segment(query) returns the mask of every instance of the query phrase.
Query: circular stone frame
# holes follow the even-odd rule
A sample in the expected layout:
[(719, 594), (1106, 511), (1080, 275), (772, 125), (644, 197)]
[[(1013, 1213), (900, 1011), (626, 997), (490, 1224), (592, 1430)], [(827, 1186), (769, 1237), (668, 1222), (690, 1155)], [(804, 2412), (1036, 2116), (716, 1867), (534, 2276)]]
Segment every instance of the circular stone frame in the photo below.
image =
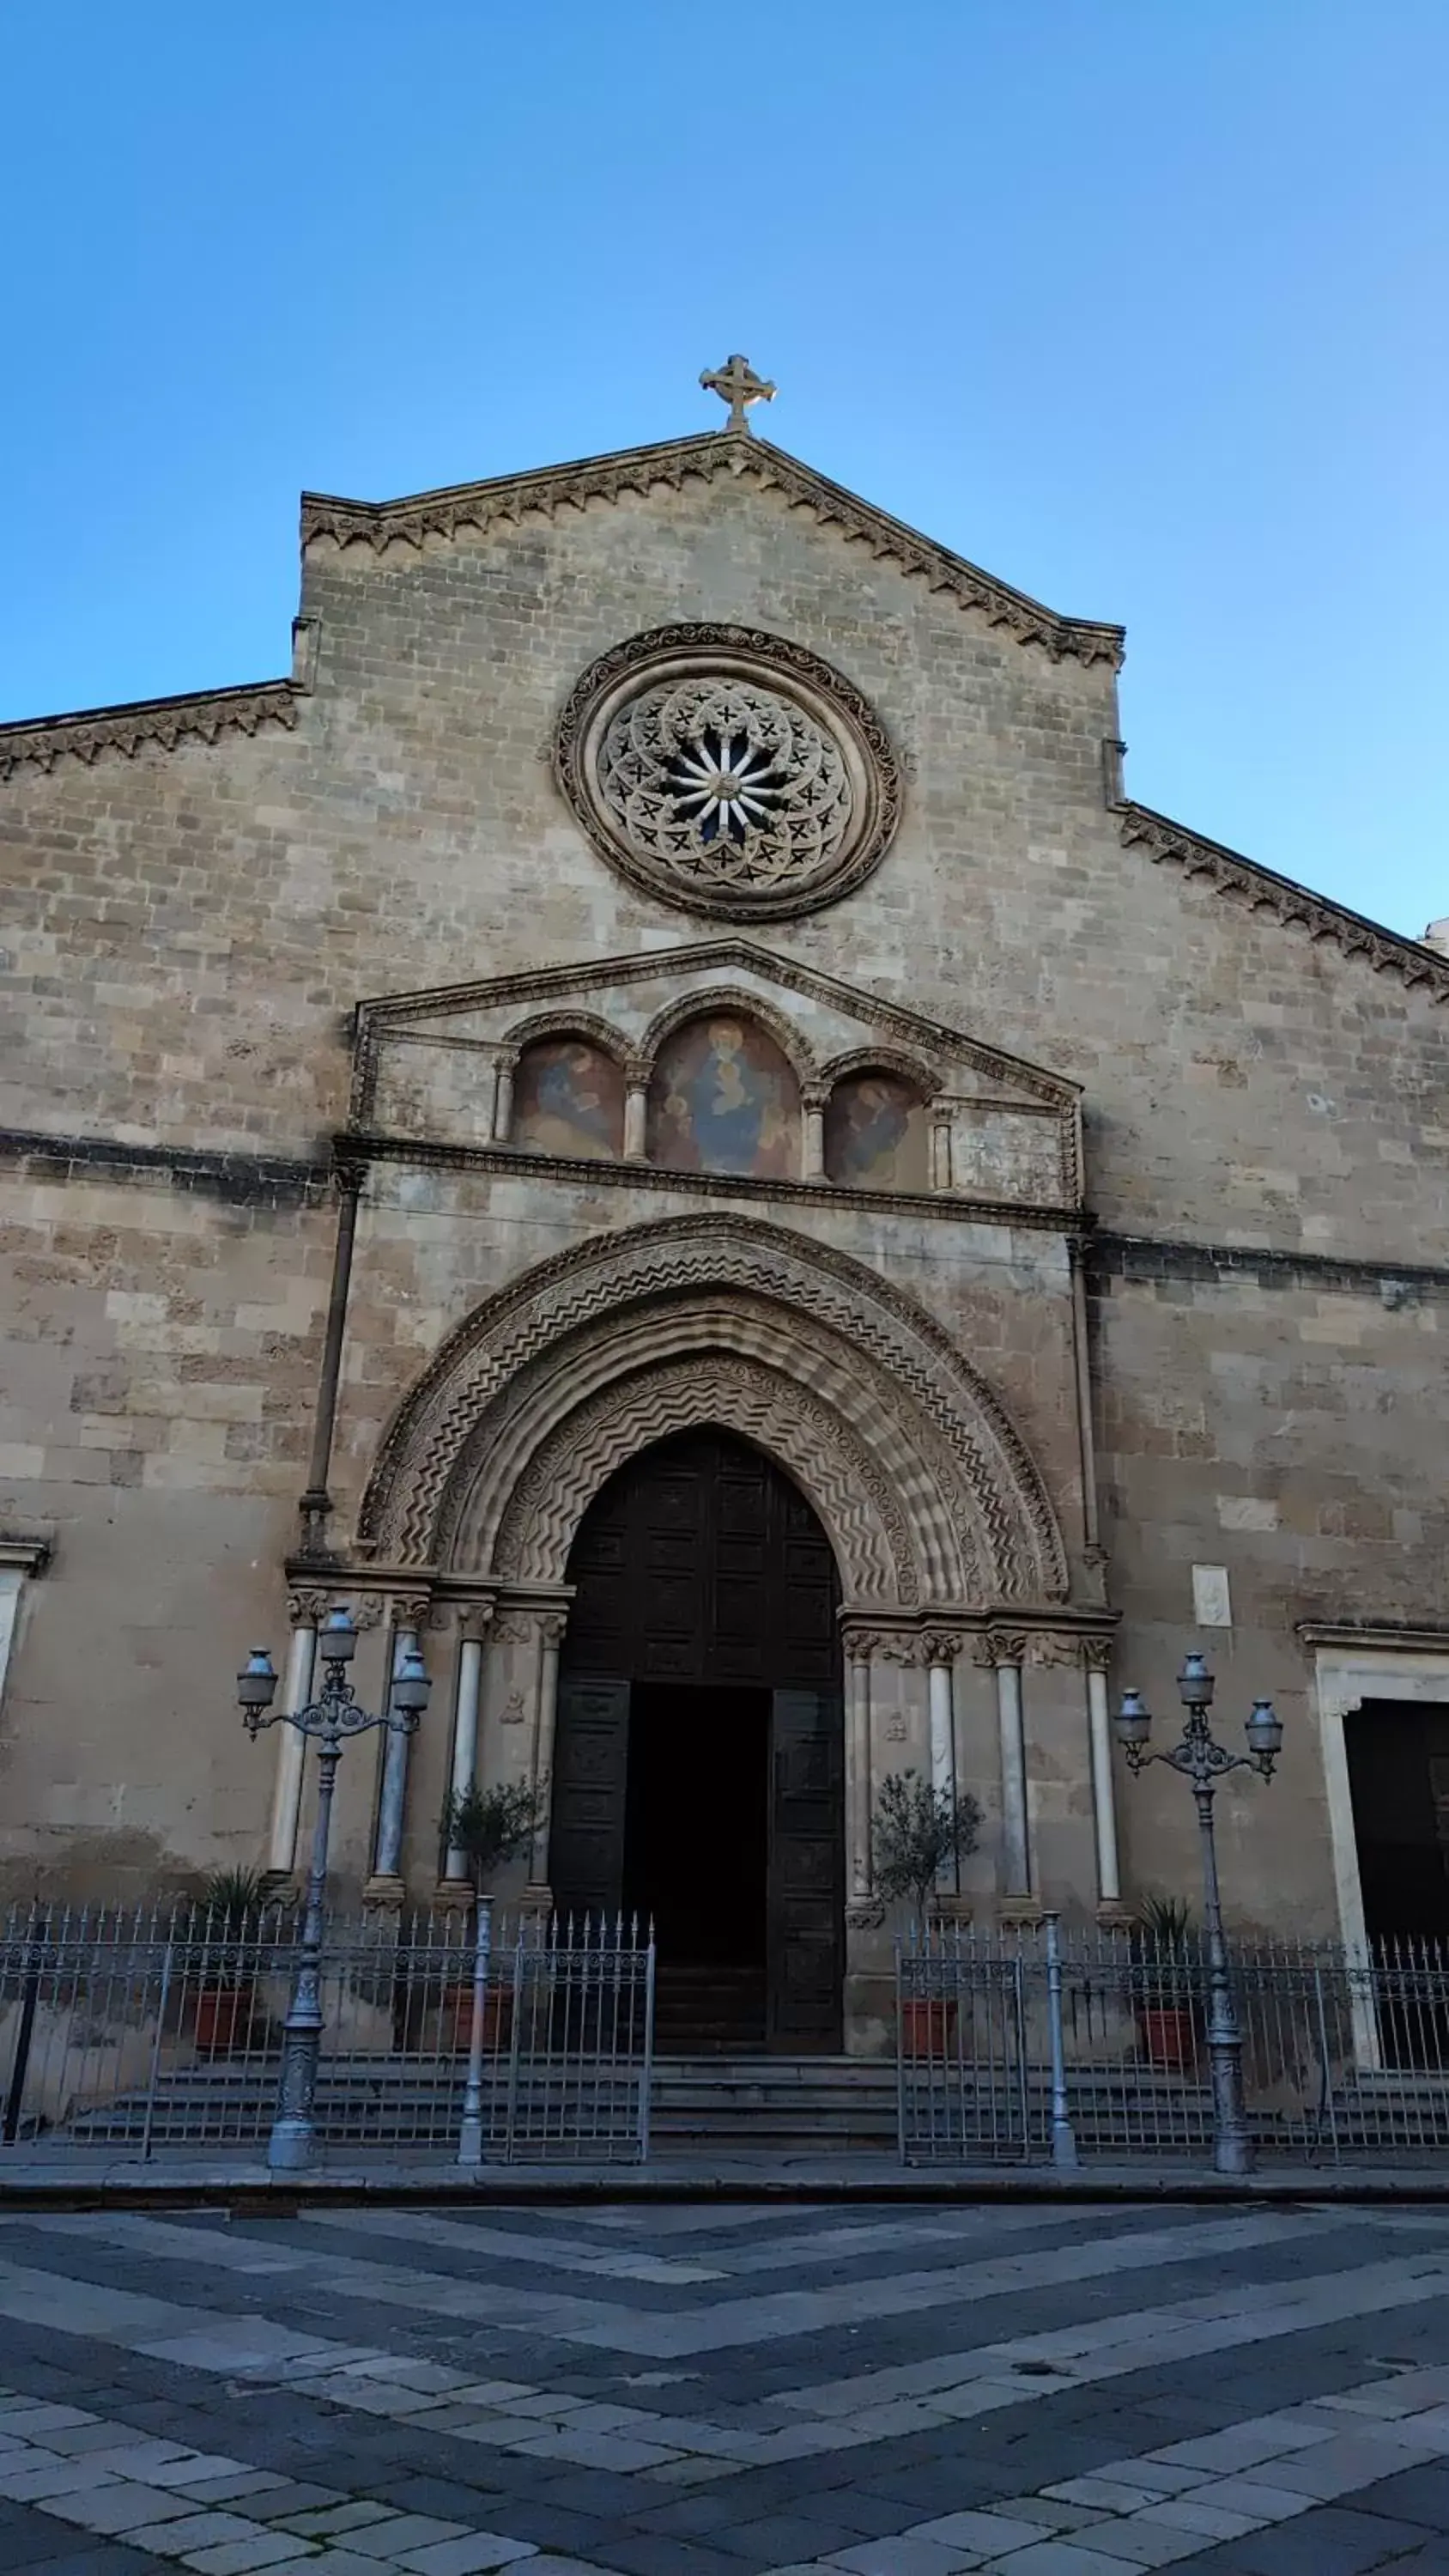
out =
[[(731, 625), (694, 623), (657, 628), (616, 646), (589, 666), (570, 693), (554, 734), (554, 762), (560, 787), (588, 840), (620, 875), (649, 896), (688, 913), (737, 921), (798, 917), (839, 900), (863, 882), (883, 856), (900, 820), (900, 772), (886, 730), (863, 695), (824, 659), (774, 634)], [(600, 787), (599, 753), (609, 728), (622, 710), (653, 687), (694, 676), (753, 684), (799, 709), (837, 747), (849, 775), (852, 803), (850, 823), (829, 865), (802, 881), (758, 889), (692, 882), (631, 840)]]

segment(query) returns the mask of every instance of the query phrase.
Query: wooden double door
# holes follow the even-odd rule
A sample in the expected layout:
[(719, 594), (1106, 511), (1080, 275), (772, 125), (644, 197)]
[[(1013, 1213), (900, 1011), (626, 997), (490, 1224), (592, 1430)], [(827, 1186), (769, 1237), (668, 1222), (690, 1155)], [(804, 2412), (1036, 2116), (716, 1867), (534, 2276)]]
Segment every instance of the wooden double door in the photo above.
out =
[(827, 1538), (802, 1494), (759, 1450), (723, 1431), (703, 1430), (668, 1439), (643, 1452), (606, 1485), (580, 1524), (567, 1570), (576, 1591), (560, 1666), (549, 1873), (559, 1911), (635, 1911), (654, 1919), (658, 1944), (660, 2047), (835, 2051), (842, 2045), (844, 1775), (836, 1565)]

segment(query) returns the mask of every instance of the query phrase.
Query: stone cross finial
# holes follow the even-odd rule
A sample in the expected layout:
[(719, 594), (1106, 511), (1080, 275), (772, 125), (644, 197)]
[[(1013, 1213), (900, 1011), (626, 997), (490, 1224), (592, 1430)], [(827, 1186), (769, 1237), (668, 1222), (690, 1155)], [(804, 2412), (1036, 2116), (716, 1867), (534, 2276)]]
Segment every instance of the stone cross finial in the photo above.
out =
[(699, 380), (702, 387), (715, 393), (729, 406), (728, 430), (751, 433), (746, 410), (756, 402), (773, 400), (776, 387), (756, 374), (745, 357), (737, 353), (731, 355), (722, 369), (702, 372)]

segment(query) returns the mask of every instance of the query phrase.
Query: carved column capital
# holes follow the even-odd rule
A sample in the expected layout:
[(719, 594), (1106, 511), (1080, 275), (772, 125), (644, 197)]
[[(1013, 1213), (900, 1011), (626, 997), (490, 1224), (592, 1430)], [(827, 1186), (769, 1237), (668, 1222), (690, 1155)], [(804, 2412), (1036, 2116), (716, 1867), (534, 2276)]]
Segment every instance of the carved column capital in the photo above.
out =
[(966, 1631), (943, 1627), (928, 1627), (919, 1632), (920, 1659), (929, 1666), (952, 1666), (964, 1652), (967, 1642)]
[(1080, 1643), (1083, 1665), (1088, 1672), (1106, 1673), (1110, 1667), (1115, 1640), (1111, 1635), (1090, 1634), (1082, 1637)]
[(395, 1631), (421, 1632), (427, 1623), (431, 1606), (431, 1594), (424, 1592), (413, 1594), (401, 1593), (391, 1596), (389, 1604), (390, 1621)]
[(563, 1611), (546, 1611), (536, 1615), (537, 1635), (542, 1646), (557, 1649), (562, 1643), (567, 1628), (567, 1613)]
[(291, 1627), (320, 1626), (325, 1619), (330, 1606), (330, 1596), (324, 1591), (299, 1589), (288, 1593), (288, 1616)]
[(1010, 1667), (1020, 1668), (1027, 1661), (1028, 1637), (1026, 1631), (994, 1626), (984, 1632), (976, 1658), (990, 1668)]
[(490, 1601), (471, 1601), (458, 1606), (459, 1634), (464, 1641), (481, 1643), (485, 1640), (494, 1623), (494, 1604)]
[(846, 1651), (852, 1661), (878, 1660), (908, 1666), (920, 1662), (917, 1632), (891, 1627), (866, 1627), (846, 1631)]
[(1057, 1631), (1040, 1631), (1030, 1638), (1030, 1662), (1039, 1667), (1081, 1667), (1081, 1640), (1076, 1634)]

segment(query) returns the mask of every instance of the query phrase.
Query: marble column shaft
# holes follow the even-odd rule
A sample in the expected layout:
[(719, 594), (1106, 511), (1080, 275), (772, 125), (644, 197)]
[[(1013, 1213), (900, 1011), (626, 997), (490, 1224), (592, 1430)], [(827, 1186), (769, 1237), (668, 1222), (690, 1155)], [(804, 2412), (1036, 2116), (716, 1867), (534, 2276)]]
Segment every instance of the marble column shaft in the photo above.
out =
[(1121, 1888), (1107, 1671), (1089, 1663), (1087, 1677), (1089, 1748), (1099, 1902), (1104, 1905), (1120, 1904)]
[[(275, 1876), (289, 1879), (294, 1871), (303, 1787), (306, 1741), (298, 1729), (281, 1721), (277, 1727), (276, 1764), (269, 1834), (268, 1871)], [(321, 1611), (309, 1605), (306, 1615), (297, 1618), (293, 1626), (283, 1687), (282, 1708), (291, 1714), (301, 1711), (310, 1701), (314, 1680), (317, 1624)]]
[(995, 1664), (1000, 1747), (1003, 1849), (1006, 1882), (1003, 1893), (1008, 1896), (1028, 1896), (1032, 1888), (1021, 1662), (998, 1659)]
[[(455, 1801), (464, 1797), (476, 1781), (479, 1710), (482, 1678), (483, 1644), (481, 1635), (464, 1633), (459, 1646), (456, 1688), (451, 1793)], [(448, 1882), (465, 1882), (469, 1874), (466, 1856), (451, 1846), (446, 1855), (445, 1877)]]
[[(399, 1879), (409, 1759), (409, 1737), (403, 1730), (390, 1727), (384, 1730), (383, 1768), (373, 1866), (374, 1879)], [(394, 1628), (388, 1670), (388, 1702), (404, 1656), (418, 1644), (418, 1628), (410, 1625)]]

